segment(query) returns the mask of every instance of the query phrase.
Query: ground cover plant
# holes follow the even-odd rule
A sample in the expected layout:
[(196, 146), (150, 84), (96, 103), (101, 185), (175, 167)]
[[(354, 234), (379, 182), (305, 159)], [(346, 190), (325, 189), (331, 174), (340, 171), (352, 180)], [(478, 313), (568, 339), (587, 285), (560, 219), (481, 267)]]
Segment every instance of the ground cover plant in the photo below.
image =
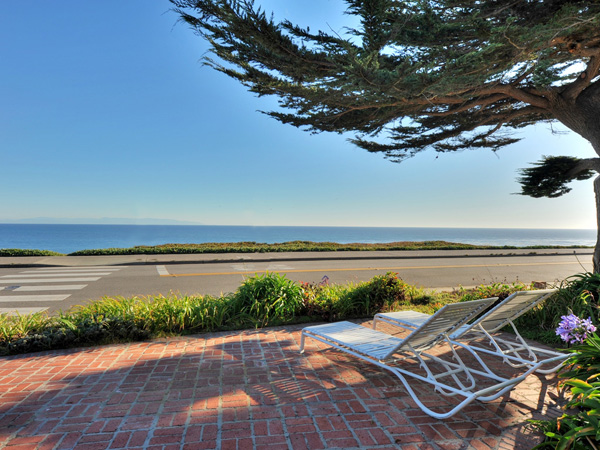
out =
[[(506, 246), (483, 246), (442, 241), (404, 242), (398, 242), (371, 244), (365, 243), (351, 243), (343, 244), (331, 242), (291, 241), (280, 243), (266, 243), (248, 242), (226, 243), (177, 244), (173, 243), (154, 246), (138, 246), (127, 248), (86, 249), (70, 253), (67, 256), (127, 255), (148, 254), (190, 254), (237, 253), (295, 252), (352, 251), (399, 251), (422, 250), (472, 250), (531, 249), (533, 254), (535, 249), (564, 248), (592, 248), (584, 246), (571, 246), (567, 247), (553, 246), (528, 246), (524, 247)], [(64, 256), (64, 254), (45, 250), (13, 249), (0, 249), (0, 256), (8, 257), (29, 256)]]
[(476, 249), (480, 247), (468, 244), (454, 243), (444, 241), (398, 242), (376, 244), (350, 243), (344, 244), (332, 242), (291, 241), (280, 243), (266, 243), (248, 242), (224, 243), (176, 244), (166, 244), (154, 246), (137, 246), (130, 248), (119, 248), (88, 250), (83, 250), (71, 253), (72, 256), (81, 256), (103, 254), (179, 254), (202, 253), (250, 253), (283, 252), (358, 251), (405, 250), (445, 250)]
[(28, 249), (10, 249), (0, 249), (0, 257), (11, 257), (20, 256), (18, 257), (27, 256), (61, 256), (64, 254), (60, 253), (46, 250)]

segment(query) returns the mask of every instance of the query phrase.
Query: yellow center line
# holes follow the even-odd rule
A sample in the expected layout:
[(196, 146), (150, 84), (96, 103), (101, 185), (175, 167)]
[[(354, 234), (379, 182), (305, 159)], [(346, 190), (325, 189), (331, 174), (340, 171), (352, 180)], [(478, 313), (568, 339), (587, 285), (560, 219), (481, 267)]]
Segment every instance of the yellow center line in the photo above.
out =
[(457, 268), (473, 268), (496, 267), (529, 266), (556, 265), (579, 264), (579, 262), (538, 262), (536, 263), (523, 263), (501, 264), (453, 265), (423, 266), (409, 266), (387, 267), (353, 268), (333, 268), (311, 269), (296, 269), (241, 271), (202, 273), (168, 274), (160, 274), (160, 277), (189, 277), (194, 276), (243, 275), (267, 273), (299, 273), (322, 272), (363, 271), (374, 271), (383, 270), (390, 271), (409, 270), (432, 269)]

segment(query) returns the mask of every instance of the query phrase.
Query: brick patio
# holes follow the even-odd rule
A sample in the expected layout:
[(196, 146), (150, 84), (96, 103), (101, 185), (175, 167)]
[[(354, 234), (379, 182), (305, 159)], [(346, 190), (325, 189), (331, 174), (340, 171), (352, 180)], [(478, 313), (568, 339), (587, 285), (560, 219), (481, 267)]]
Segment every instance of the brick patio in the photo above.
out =
[[(448, 420), (437, 420), (425, 415), (405, 392), (400, 382), (388, 372), (309, 340), (305, 356), (299, 354), (301, 325), (236, 332), (215, 333), (129, 344), (42, 353), (0, 358), (0, 449), (21, 450), (77, 449), (82, 450), (126, 449), (179, 450), (206, 449), (404, 449), (408, 450), (425, 449), (531, 449), (540, 439), (524, 425), (527, 419), (558, 415), (556, 377), (531, 375), (507, 396), (487, 404), (475, 402)], [(428, 405), (441, 405), (452, 401), (430, 391), (425, 400)]]

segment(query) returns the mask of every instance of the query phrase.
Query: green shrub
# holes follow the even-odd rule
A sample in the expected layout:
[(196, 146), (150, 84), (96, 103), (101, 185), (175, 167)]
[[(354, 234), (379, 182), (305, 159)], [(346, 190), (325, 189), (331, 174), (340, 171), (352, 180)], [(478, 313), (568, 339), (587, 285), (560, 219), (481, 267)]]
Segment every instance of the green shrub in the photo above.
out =
[(214, 331), (227, 328), (231, 320), (232, 307), (230, 297), (192, 296), (179, 297), (172, 295), (168, 297), (159, 296), (147, 301), (137, 303), (136, 314), (143, 328), (156, 335), (183, 334)]
[(12, 339), (16, 339), (27, 335), (31, 333), (39, 332), (47, 328), (51, 320), (46, 313), (37, 312), (31, 314), (11, 316), (6, 314), (0, 314), (0, 342), (4, 342)]
[(522, 283), (514, 283), (510, 284), (502, 283), (494, 283), (490, 285), (481, 285), (471, 289), (467, 290), (461, 287), (458, 293), (460, 297), (460, 301), (467, 301), (487, 298), (498, 297), (498, 302), (500, 302), (515, 292), (530, 290), (531, 286), (526, 285)]
[(573, 355), (569, 360), (565, 371), (559, 375), (567, 380), (562, 383), (570, 388), (568, 393), (571, 398), (564, 408), (568, 411), (557, 419), (549, 420), (530, 420), (531, 424), (544, 434), (544, 441), (534, 448), (553, 448), (557, 450), (571, 449), (576, 450), (598, 449), (600, 444), (600, 338), (595, 334), (582, 343), (571, 348)]
[(335, 308), (338, 316), (343, 317), (363, 317), (372, 316), (381, 311), (394, 309), (405, 303), (407, 299), (406, 292), (407, 285), (392, 272), (389, 272), (384, 275), (373, 277), (370, 281), (358, 284), (354, 288), (350, 290), (336, 302)]
[[(410, 309), (432, 314), (445, 304), (457, 301), (494, 296), (504, 297), (515, 291), (527, 289), (523, 284), (482, 286), (468, 291), (463, 289), (450, 293), (439, 293), (418, 288), (406, 284), (393, 273), (377, 276), (364, 283), (340, 285), (296, 283), (274, 272), (249, 278), (232, 294), (216, 298), (209, 296), (181, 296), (173, 294), (166, 296), (119, 298), (105, 298), (87, 305), (75, 307), (53, 318), (42, 313), (14, 317), (0, 314), (0, 354), (12, 353), (142, 339), (154, 337), (312, 321), (331, 321), (373, 316), (376, 312), (404, 309)], [(523, 335), (538, 340), (548, 333), (548, 340), (557, 339), (553, 328), (539, 331), (538, 319), (534, 317), (535, 325), (517, 325)], [(568, 313), (568, 304), (556, 304), (557, 317)]]
[(334, 285), (330, 285), (327, 283), (322, 282), (320, 283), (301, 283), (303, 296), (303, 305), (302, 314), (313, 320), (333, 322), (344, 317), (340, 315), (340, 299), (348, 295), (347, 292), (355, 288), (352, 284), (346, 286)]
[(560, 304), (560, 310), (563, 306), (567, 306), (568, 310), (579, 317), (591, 317), (594, 325), (599, 326), (599, 316), (600, 308), (599, 304), (600, 294), (600, 274), (594, 273), (582, 273), (566, 279), (561, 286), (561, 288), (556, 297), (556, 302)]
[(91, 317), (115, 317), (134, 323), (137, 327), (157, 336), (205, 331), (213, 331), (226, 328), (231, 317), (231, 299), (226, 296), (217, 298), (209, 296), (177, 296), (173, 294), (166, 297), (161, 295), (148, 298), (141, 297), (125, 298), (106, 298), (83, 307), (76, 307), (67, 314), (60, 316), (75, 322), (83, 321)]
[(555, 331), (563, 315), (571, 313), (579, 317), (586, 318), (591, 317), (593, 323), (598, 327), (599, 323), (598, 315), (600, 310), (598, 302), (600, 287), (600, 274), (582, 273), (568, 278), (562, 282), (558, 291), (541, 305), (529, 311), (518, 319), (515, 323), (523, 336), (550, 344), (557, 344), (561, 342)]
[(28, 249), (0, 249), (0, 257), (13, 257), (36, 256), (64, 256), (64, 254), (46, 250)]
[(232, 298), (232, 305), (236, 315), (242, 323), (246, 320), (255, 325), (264, 326), (272, 324), (289, 322), (301, 312), (303, 307), (303, 291), (300, 285), (282, 275), (275, 273), (267, 273), (249, 278), (240, 286)]
[(0, 353), (7, 354), (16, 354), (79, 346), (85, 346), (116, 342), (131, 341), (136, 341), (150, 337), (150, 333), (137, 327), (133, 322), (116, 317), (105, 317), (100, 315), (95, 317), (88, 317), (78, 321), (73, 321), (63, 317), (54, 320), (43, 330), (32, 329), (22, 336), (14, 337), (0, 346)]

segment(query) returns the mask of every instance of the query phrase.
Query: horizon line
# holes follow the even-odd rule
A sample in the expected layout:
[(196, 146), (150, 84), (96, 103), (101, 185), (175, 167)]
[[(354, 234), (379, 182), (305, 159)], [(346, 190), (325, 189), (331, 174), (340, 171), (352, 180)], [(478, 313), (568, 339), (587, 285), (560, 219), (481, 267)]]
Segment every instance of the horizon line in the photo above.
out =
[[(428, 225), (420, 226), (392, 226), (388, 225), (384, 226), (360, 225), (268, 225), (228, 224), (211, 224), (181, 221), (166, 219), (155, 219), (159, 222), (163, 220), (170, 223), (133, 223), (135, 219), (130, 219), (132, 223), (88, 222), (29, 222), (30, 219), (21, 219), (13, 221), (5, 222), (0, 219), (0, 225), (52, 225), (113, 226), (186, 226), (241, 227), (259, 227), (298, 228), (417, 228), (440, 229), (468, 229), (527, 230), (595, 230), (595, 228), (569, 228), (547, 227), (494, 227), (452, 226), (432, 226)], [(154, 219), (140, 219), (152, 221)]]

